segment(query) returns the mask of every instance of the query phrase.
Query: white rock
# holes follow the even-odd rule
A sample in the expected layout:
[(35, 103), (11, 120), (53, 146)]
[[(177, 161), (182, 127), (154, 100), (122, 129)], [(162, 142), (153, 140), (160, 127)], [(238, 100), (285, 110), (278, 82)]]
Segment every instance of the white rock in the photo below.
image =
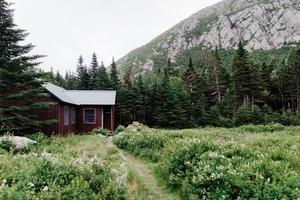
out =
[(28, 147), (30, 145), (37, 144), (37, 142), (32, 140), (25, 137), (15, 136), (2, 136), (4, 137), (0, 137), (0, 142), (6, 140), (11, 141), (15, 149), (22, 149)]

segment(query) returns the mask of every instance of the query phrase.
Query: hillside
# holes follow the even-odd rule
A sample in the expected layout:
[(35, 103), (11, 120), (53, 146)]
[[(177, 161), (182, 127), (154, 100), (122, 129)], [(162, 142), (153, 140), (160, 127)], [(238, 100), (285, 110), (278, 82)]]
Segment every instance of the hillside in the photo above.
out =
[(289, 44), (298, 43), (300, 40), (300, 4), (299, 0), (224, 0), (214, 5), (206, 8), (202, 10), (181, 22), (166, 32), (157, 37), (144, 46), (134, 50), (122, 58), (118, 61), (119, 69), (123, 72), (128, 68), (132, 67), (134, 73), (143, 73), (151, 70), (156, 66), (166, 63), (168, 57), (175, 63), (179, 54), (183, 54), (189, 50), (196, 48), (204, 49), (218, 47), (224, 49), (231, 49), (236, 47), (238, 41), (241, 39), (245, 41), (248, 50), (270, 50), (280, 48)]

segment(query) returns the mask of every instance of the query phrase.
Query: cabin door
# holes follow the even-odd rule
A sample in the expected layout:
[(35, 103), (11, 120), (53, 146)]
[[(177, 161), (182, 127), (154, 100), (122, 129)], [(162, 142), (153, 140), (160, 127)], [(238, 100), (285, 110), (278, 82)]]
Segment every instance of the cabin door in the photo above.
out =
[(112, 115), (111, 110), (111, 106), (104, 106), (103, 109), (103, 128), (106, 129), (110, 130), (110, 131), (112, 130), (111, 123), (111, 117), (112, 119), (111, 113)]

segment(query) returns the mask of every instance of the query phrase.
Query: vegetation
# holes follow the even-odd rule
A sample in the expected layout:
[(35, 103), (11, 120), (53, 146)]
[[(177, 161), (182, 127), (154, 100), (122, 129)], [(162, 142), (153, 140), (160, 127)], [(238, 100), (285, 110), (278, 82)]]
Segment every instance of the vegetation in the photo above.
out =
[(137, 132), (127, 129), (125, 133), (114, 137), (114, 141), (117, 146), (137, 156), (152, 162), (158, 162), (158, 166), (156, 169), (157, 174), (168, 187), (179, 193), (182, 199), (297, 199), (300, 195), (300, 166), (299, 153), (300, 131), (299, 127), (284, 127), (278, 124), (269, 124), (271, 125), (259, 126), (250, 125), (232, 129), (218, 128), (214, 128), (174, 131), (149, 129), (145, 128)]
[[(177, 129), (205, 126), (233, 127), (248, 124), (258, 124), (279, 123), (285, 125), (300, 125), (299, 115), (298, 78), (299, 47), (285, 48), (285, 50), (273, 52), (255, 52), (251, 53), (247, 52), (241, 40), (237, 50), (226, 51), (217, 49), (213, 51), (196, 49), (189, 55), (178, 56), (177, 63), (173, 63), (169, 60), (164, 66), (163, 62), (160, 67), (147, 74), (140, 74), (135, 76), (131, 70), (126, 71), (121, 82), (116, 64), (113, 60), (110, 72), (106, 72), (105, 68), (97, 66), (97, 70), (85, 69), (87, 78), (81, 77), (79, 73), (75, 76), (75, 85), (69, 89), (80, 89), (84, 82), (95, 83), (94, 87), (87, 86), (83, 89), (117, 89), (117, 107), (116, 112), (117, 124), (128, 125), (134, 121), (138, 121), (153, 127)], [(70, 82), (74, 83), (73, 79), (69, 77), (56, 83), (68, 88)], [(96, 58), (94, 54), (91, 66), (97, 65)], [(91, 71), (97, 71), (97, 75), (92, 76)], [(95, 81), (92, 77), (102, 77)], [(186, 68), (182, 65), (187, 62)]]
[(0, 0), (0, 136), (6, 132), (20, 132), (28, 130), (38, 128), (44, 125), (48, 125), (52, 121), (40, 121), (29, 111), (33, 109), (46, 109), (50, 107), (51, 103), (40, 102), (36, 101), (37, 98), (46, 96), (47, 95), (42, 89), (40, 79), (42, 75), (33, 68), (40, 63), (36, 60), (42, 56), (36, 55), (29, 56), (28, 54), (32, 50), (33, 46), (32, 44), (22, 44), (27, 34), (24, 30), (17, 28), (13, 21), (13, 13), (10, 8), (10, 4), (3, 0)]

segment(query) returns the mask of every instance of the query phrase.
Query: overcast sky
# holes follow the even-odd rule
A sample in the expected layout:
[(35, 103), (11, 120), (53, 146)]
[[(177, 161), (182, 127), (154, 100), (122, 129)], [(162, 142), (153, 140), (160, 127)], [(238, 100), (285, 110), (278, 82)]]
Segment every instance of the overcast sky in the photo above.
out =
[(130, 51), (149, 42), (155, 37), (201, 9), (220, 1), (221, 0), (9, 0), (14, 3), (13, 7), (15, 10), (15, 23), (21, 28), (27, 30), (30, 34), (26, 41), (33, 43), (36, 47), (33, 52), (40, 54), (47, 55), (40, 67), (48, 72), (52, 68), (63, 73), (67, 70), (75, 70), (78, 56), (83, 55), (86, 63), (90, 62), (92, 53), (96, 52), (100, 61), (103, 60), (106, 65), (110, 64), (113, 55), (116, 60), (127, 54)]

